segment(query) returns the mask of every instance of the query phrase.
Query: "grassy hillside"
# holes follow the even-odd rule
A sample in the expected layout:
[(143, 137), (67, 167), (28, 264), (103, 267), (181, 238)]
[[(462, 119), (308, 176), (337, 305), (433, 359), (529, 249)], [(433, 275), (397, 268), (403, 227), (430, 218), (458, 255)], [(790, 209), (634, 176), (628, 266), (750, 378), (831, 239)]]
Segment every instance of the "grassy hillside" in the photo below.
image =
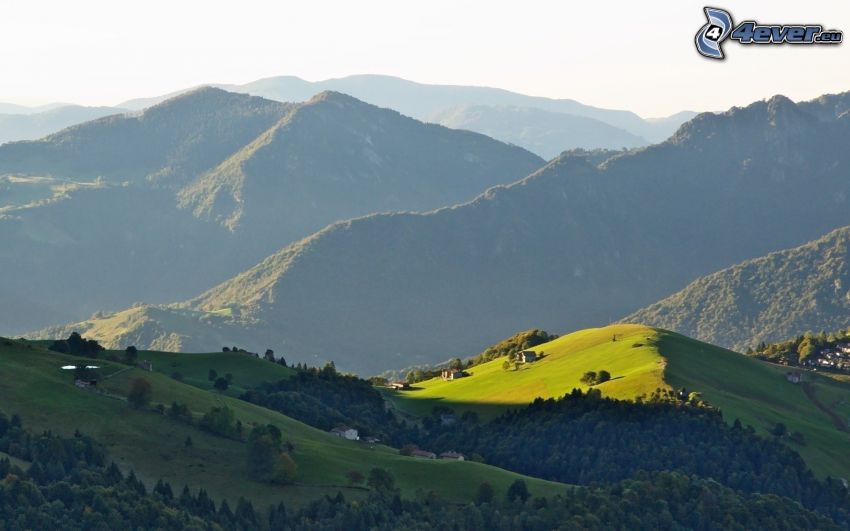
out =
[[(178, 382), (167, 376), (98, 360), (104, 378), (98, 386), (117, 398), (76, 389), (70, 373), (59, 369), (63, 364), (76, 363), (81, 359), (46, 351), (38, 344), (0, 340), (0, 402), (4, 411), (21, 415), (27, 425), (36, 430), (49, 429), (68, 436), (77, 428), (106, 444), (112, 457), (125, 468), (133, 468), (148, 484), (164, 477), (178, 489), (187, 484), (194, 488), (203, 486), (215, 497), (248, 496), (259, 508), (282, 499), (293, 505), (341, 489), (349, 496), (357, 497), (363, 490), (348, 488), (345, 474), (353, 468), (367, 474), (372, 467), (381, 467), (390, 471), (405, 494), (411, 496), (419, 489), (432, 489), (449, 498), (470, 499), (481, 482), (489, 480), (502, 494), (518, 475), (485, 465), (470, 462), (424, 461), (401, 456), (393, 449), (342, 440), (264, 408)], [(280, 428), (285, 438), (295, 445), (294, 457), (299, 467), (298, 484), (284, 487), (248, 481), (245, 472), (245, 443), (216, 437), (152, 411), (133, 411), (121, 397), (126, 394), (131, 379), (142, 375), (152, 383), (154, 403), (170, 404), (174, 401), (187, 404), (196, 418), (216, 406), (227, 405), (245, 425), (271, 423)], [(222, 358), (217, 370), (232, 367), (235, 378), (249, 374), (232, 356), (210, 355), (203, 363), (194, 361), (181, 365), (189, 376), (217, 358)], [(526, 478), (531, 489), (539, 495), (561, 489), (557, 484)], [(184, 448), (185, 437), (192, 437), (192, 448)], [(168, 360), (154, 357), (155, 362)]]
[(685, 387), (688, 391), (701, 393), (706, 401), (722, 410), (728, 423), (738, 419), (765, 434), (777, 423), (784, 423), (790, 432), (798, 431), (805, 436), (806, 445), (792, 444), (818, 474), (850, 477), (850, 466), (844, 457), (849, 435), (835, 423), (833, 415), (845, 420), (850, 414), (850, 385), (810, 372), (804, 386), (788, 383), (784, 376), (787, 369), (763, 363), (736, 353), (673, 333), (640, 325), (621, 324), (575, 332), (534, 348), (544, 356), (537, 362), (506, 371), (502, 367), (505, 357), (469, 369), (470, 377), (448, 382), (438, 378), (414, 385), (414, 390), (386, 395), (398, 410), (412, 414), (428, 413), (436, 405), (444, 405), (459, 411), (472, 410), (487, 418), (512, 407), (525, 405), (537, 397), (559, 397), (574, 388), (588, 389), (579, 379), (587, 371), (608, 370), (613, 379), (595, 386), (605, 395), (630, 400), (642, 394), (650, 395), (656, 388), (671, 389)]
[(213, 390), (213, 382), (208, 378), (210, 369), (215, 370), (218, 376), (224, 377), (228, 374), (232, 374), (232, 381), (227, 394), (237, 395), (264, 382), (270, 382), (290, 377), (294, 374), (294, 370), (255, 357), (251, 354), (236, 352), (198, 353), (180, 353), (157, 351), (139, 351), (137, 359), (152, 361), (154, 371), (173, 377), (179, 374), (181, 382), (207, 390)]

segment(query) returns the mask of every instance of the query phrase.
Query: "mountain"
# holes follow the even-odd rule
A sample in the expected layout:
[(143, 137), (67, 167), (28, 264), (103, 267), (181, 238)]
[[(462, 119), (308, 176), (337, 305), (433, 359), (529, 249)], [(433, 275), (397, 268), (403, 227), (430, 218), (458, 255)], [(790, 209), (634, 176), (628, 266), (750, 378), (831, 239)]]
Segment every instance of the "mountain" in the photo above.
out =
[[(334, 91), (345, 93), (372, 104), (393, 109), (423, 121), (434, 121), (433, 118), (451, 108), (466, 105), (525, 107), (594, 119), (653, 142), (665, 140), (690, 116), (686, 113), (659, 120), (647, 121), (629, 111), (604, 109), (586, 105), (570, 99), (557, 99), (529, 96), (497, 88), (472, 86), (424, 84), (390, 76), (378, 75), (354, 75), (341, 78), (312, 82), (293, 76), (282, 76), (267, 78), (240, 85), (217, 85), (225, 90), (244, 93), (279, 101), (306, 101), (319, 92)], [(172, 93), (161, 97), (144, 98), (123, 102), (119, 106), (132, 109), (141, 109), (176, 95)]]
[(695, 280), (680, 291), (626, 317), (628, 322), (642, 322), (675, 330), (704, 340), (742, 350), (764, 341), (776, 341), (811, 331), (843, 329), (850, 325), (850, 228), (844, 227), (799, 247), (780, 251), (741, 263)]
[[(0, 256), (4, 270), (16, 273), (0, 278), (0, 293), (20, 302), (12, 320), (2, 322), (5, 333), (12, 334), (58, 322), (79, 320), (99, 310), (111, 311), (141, 301), (159, 303), (187, 298), (250, 267), (265, 256), (340, 219), (391, 210), (424, 210), (468, 200), (487, 187), (512, 181), (540, 167), (545, 162), (531, 153), (477, 134), (420, 122), (340, 94), (325, 93), (303, 104), (285, 104), (206, 87), (177, 97), (134, 115), (112, 116), (79, 125), (37, 141), (16, 142), (0, 146), (0, 245), (11, 251)], [(40, 306), (24, 305), (22, 301), (38, 301)]]
[(485, 136), (422, 123), (393, 111), (376, 107), (340, 93), (324, 92), (295, 108), (274, 126), (212, 170), (202, 175), (179, 193), (180, 204), (201, 218), (212, 220), (261, 240), (291, 241), (322, 228), (333, 221), (382, 211), (427, 210), (471, 198), (492, 185), (511, 181), (543, 165), (543, 160), (523, 149), (504, 145)]
[(139, 114), (109, 116), (74, 126), (39, 140), (9, 143), (0, 146), (0, 174), (48, 175), (84, 179), (100, 177), (112, 182), (155, 180), (173, 186), (183, 184), (199, 173), (213, 167), (244, 146), (277, 122), (292, 106), (255, 97), (234, 94), (208, 87), (186, 93), (150, 108)]
[[(819, 475), (848, 477), (850, 466), (834, 449), (846, 443), (846, 426), (836, 426), (833, 417), (844, 417), (838, 404), (823, 406), (828, 401), (816, 399), (848, 393), (850, 384), (807, 372), (807, 385), (803, 387), (788, 382), (784, 376), (787, 369), (758, 361), (739, 354), (668, 331), (637, 324), (621, 324), (577, 331), (531, 348), (541, 356), (535, 362), (503, 367), (508, 358), (504, 356), (465, 369), (467, 376), (454, 380), (444, 380), (440, 377), (413, 384), (412, 389), (387, 395), (396, 409), (415, 416), (428, 416), (436, 403), (459, 412), (473, 411), (483, 419), (490, 419), (508, 410), (523, 407), (538, 398), (557, 399), (576, 389), (595, 389), (607, 397), (631, 400), (643, 395), (648, 398), (659, 389), (677, 391), (683, 387), (722, 412), (726, 422), (732, 424), (737, 420), (768, 436), (777, 423), (783, 423), (789, 431), (803, 434), (806, 445), (793, 445)], [(584, 373), (609, 371), (611, 379), (594, 385), (581, 380)]]
[(451, 128), (475, 131), (509, 143), (517, 145), (536, 153), (546, 159), (552, 159), (564, 151), (577, 148), (591, 149), (595, 148), (616, 149), (640, 147), (649, 144), (644, 139), (595, 119), (525, 107), (495, 107), (479, 105), (466, 105), (449, 109), (432, 117), (432, 121)]
[(36, 113), (20, 114), (0, 114), (0, 144), (12, 141), (37, 139), (57, 132), (70, 126), (110, 115), (125, 113), (124, 109), (109, 107), (89, 107), (70, 105)]
[[(342, 369), (371, 373), (467, 355), (519, 328), (580, 328), (616, 319), (672, 293), (699, 277), (743, 260), (802, 243), (848, 222), (850, 152), (843, 148), (850, 137), (850, 113), (836, 115), (818, 103), (799, 105), (779, 96), (719, 115), (704, 113), (682, 127), (668, 142), (602, 160), (575, 152), (565, 154), (516, 184), (494, 187), (470, 203), (422, 214), (383, 214), (337, 223), (266, 258), (257, 265), (190, 300), (161, 310), (168, 312), (201, 311), (188, 329), (179, 322), (150, 316), (162, 328), (157, 337), (179, 338), (183, 350), (210, 350), (220, 347), (219, 337), (251, 349), (273, 348), (296, 360), (335, 360)], [(95, 336), (110, 345), (126, 346), (125, 337), (135, 337), (133, 327), (119, 322), (121, 314), (61, 328), (103, 333)], [(801, 197), (810, 206), (803, 217), (776, 214), (799, 210)], [(55, 329), (36, 336), (55, 336)]]

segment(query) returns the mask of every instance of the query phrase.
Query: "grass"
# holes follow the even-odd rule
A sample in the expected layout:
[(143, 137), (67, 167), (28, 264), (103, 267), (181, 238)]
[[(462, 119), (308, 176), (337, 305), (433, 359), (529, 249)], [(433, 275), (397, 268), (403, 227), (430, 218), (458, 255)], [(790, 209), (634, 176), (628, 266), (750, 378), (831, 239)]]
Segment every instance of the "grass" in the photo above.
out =
[[(489, 466), (470, 462), (426, 461), (401, 456), (391, 448), (343, 440), (272, 411), (233, 398), (176, 381), (164, 374), (133, 369), (118, 373), (126, 366), (98, 359), (103, 376), (114, 375), (101, 381), (98, 386), (115, 395), (125, 395), (132, 379), (141, 376), (152, 382), (154, 403), (170, 404), (173, 400), (187, 404), (197, 417), (215, 406), (227, 405), (246, 426), (270, 423), (276, 425), (295, 446), (294, 457), (299, 467), (298, 484), (288, 486), (274, 486), (250, 481), (245, 474), (245, 443), (217, 437), (149, 410), (135, 411), (125, 401), (74, 388), (71, 373), (59, 370), (60, 366), (82, 360), (48, 351), (41, 346), (26, 342), (0, 340), (0, 403), (7, 414), (20, 413), (26, 427), (35, 431), (50, 429), (69, 436), (77, 428), (105, 444), (114, 460), (126, 470), (132, 468), (149, 485), (163, 477), (179, 490), (185, 483), (194, 489), (205, 487), (214, 499), (248, 497), (260, 508), (281, 500), (296, 506), (325, 494), (335, 494), (339, 489), (352, 498), (363, 497), (364, 489), (348, 487), (345, 474), (355, 469), (367, 474), (372, 467), (385, 468), (393, 474), (404, 495), (413, 496), (420, 490), (433, 490), (443, 497), (463, 501), (470, 500), (480, 483), (487, 480), (502, 494), (516, 478), (524, 478), (535, 495), (544, 495), (563, 490), (563, 485), (522, 476)], [(223, 364), (233, 363), (233, 357), (215, 354), (223, 359)], [(187, 450), (183, 441), (190, 436), (194, 444)], [(192, 361), (200, 372), (209, 359), (203, 363)]]
[[(699, 391), (709, 403), (719, 408), (728, 422), (738, 419), (766, 435), (775, 424), (784, 423), (790, 432), (798, 431), (805, 436), (806, 445), (791, 444), (804, 458), (812, 469), (822, 476), (830, 475), (850, 478), (850, 464), (845, 457), (850, 435), (837, 429), (830, 417), (807, 396), (802, 385), (790, 384), (785, 378), (788, 368), (770, 364), (669, 332), (658, 332), (658, 349), (668, 361), (665, 378), (672, 387)], [(850, 411), (850, 385), (807, 371), (804, 378), (819, 402), (846, 420)]]
[[(171, 376), (175, 373), (180, 373), (183, 382), (202, 389), (213, 389), (213, 382), (209, 380), (209, 370), (214, 369), (220, 378), (230, 374), (233, 378), (226, 394), (237, 397), (246, 390), (255, 387), (264, 382), (272, 382), (288, 378), (294, 374), (294, 370), (255, 357), (246, 353), (228, 352), (190, 354), (156, 351), (139, 351), (137, 359), (151, 361), (155, 372)], [(106, 354), (113, 353), (121, 356), (124, 351), (111, 351)]]
[(544, 354), (543, 359), (518, 369), (503, 370), (504, 357), (469, 369), (470, 377), (452, 381), (437, 378), (416, 384), (412, 391), (386, 392), (386, 396), (396, 409), (415, 416), (429, 414), (435, 405), (444, 405), (459, 412), (473, 411), (486, 420), (506, 410), (526, 405), (537, 397), (549, 398), (562, 396), (574, 388), (588, 389), (579, 379), (587, 371), (605, 369), (611, 373), (613, 380), (594, 386), (606, 396), (623, 399), (632, 399), (660, 388), (682, 388), (701, 393), (706, 401), (721, 410), (727, 423), (739, 419), (767, 436), (776, 423), (784, 423), (790, 432), (798, 431), (804, 435), (806, 443), (802, 445), (787, 442), (799, 452), (814, 471), (823, 478), (828, 475), (850, 478), (850, 463), (846, 457), (850, 434), (837, 428), (832, 417), (821, 408), (846, 421), (850, 416), (850, 383), (815, 373), (806, 373), (807, 387), (814, 399), (806, 394), (803, 386), (789, 383), (785, 378), (786, 368), (770, 365), (748, 357), (676, 334), (639, 325), (614, 325), (606, 327), (577, 331), (533, 349)]
[(588, 389), (580, 380), (585, 371), (605, 369), (611, 373), (612, 380), (597, 386), (605, 395), (620, 398), (631, 398), (643, 394), (649, 394), (657, 388), (666, 386), (663, 380), (663, 360), (647, 339), (654, 334), (654, 330), (638, 325), (617, 325), (609, 327), (578, 331), (539, 346), (533, 349), (544, 356), (538, 361), (505, 371), (503, 367), (504, 357), (468, 369), (469, 377), (447, 382), (438, 378), (415, 384), (414, 390), (387, 394), (396, 408), (404, 412), (416, 415), (428, 414), (435, 405), (444, 405), (459, 411), (474, 411), (487, 420), (508, 408), (526, 405), (538, 397), (546, 398), (563, 396), (574, 388)]

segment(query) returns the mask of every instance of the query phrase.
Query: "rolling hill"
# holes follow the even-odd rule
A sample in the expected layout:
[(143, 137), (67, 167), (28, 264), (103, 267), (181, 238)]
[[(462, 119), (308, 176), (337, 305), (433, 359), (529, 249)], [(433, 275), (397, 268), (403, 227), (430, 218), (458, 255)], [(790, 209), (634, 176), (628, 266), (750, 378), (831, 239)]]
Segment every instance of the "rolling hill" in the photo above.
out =
[[(307, 103), (294, 106), (206, 87), (174, 98), (135, 115), (109, 117), (73, 127), (41, 140), (0, 145), (0, 245), (10, 251), (0, 256), (3, 269), (17, 274), (0, 278), (0, 292), (20, 303), (12, 318), (0, 325), (2, 332), (12, 335), (58, 322), (80, 320), (100, 310), (110, 311), (141, 301), (161, 303), (192, 296), (244, 270), (281, 247), (342, 218), (393, 210), (426, 210), (470, 199), (491, 185), (510, 182), (540, 167), (545, 161), (529, 152), (477, 134), (426, 124), (339, 94), (326, 93)], [(44, 307), (24, 313), (25, 303)]]
[(498, 107), (478, 105), (465, 105), (448, 109), (432, 117), (432, 121), (451, 128), (475, 131), (522, 147), (539, 155), (548, 160), (567, 150), (576, 148), (591, 149), (597, 148), (610, 149), (634, 148), (648, 145), (647, 141), (640, 137), (592, 118), (525, 107)]
[[(338, 223), (264, 258), (260, 263), (196, 297), (156, 311), (202, 313), (187, 327), (172, 327), (162, 323), (156, 339), (174, 334), (184, 339), (177, 348), (194, 351), (213, 350), (234, 343), (256, 351), (270, 347), (294, 360), (308, 360), (313, 364), (332, 359), (345, 370), (367, 373), (466, 356), (519, 328), (585, 327), (616, 320), (685, 286), (694, 279), (740, 261), (799, 244), (846, 224), (850, 154), (843, 148), (850, 135), (850, 114), (841, 111), (850, 95), (846, 94), (799, 105), (779, 96), (722, 114), (703, 114), (686, 124), (667, 142), (602, 160), (578, 151), (567, 153), (518, 183), (494, 187), (469, 203), (422, 214), (374, 215)], [(99, 324), (111, 316), (69, 326), (89, 334), (99, 329), (104, 343), (120, 347), (134, 332), (133, 326)], [(817, 207), (804, 216), (776, 216), (776, 212), (796, 209), (802, 196)], [(228, 315), (210, 324), (200, 317), (227, 310)]]
[[(125, 470), (131, 468), (149, 486), (162, 477), (179, 489), (185, 483), (195, 490), (202, 485), (214, 499), (244, 495), (261, 508), (284, 499), (295, 505), (341, 490), (355, 499), (363, 495), (362, 489), (349, 487), (344, 475), (353, 468), (367, 473), (373, 467), (381, 467), (391, 472), (405, 495), (411, 497), (418, 488), (432, 489), (449, 499), (469, 500), (481, 482), (490, 481), (498, 491), (504, 492), (510, 482), (521, 476), (479, 463), (420, 460), (402, 456), (390, 448), (343, 440), (274, 412), (227, 396), (197, 388), (155, 372), (148, 372), (103, 360), (96, 360), (104, 377), (98, 385), (105, 395), (75, 388), (71, 373), (58, 369), (62, 365), (79, 363), (82, 359), (45, 350), (43, 344), (0, 339), (0, 368), (4, 376), (0, 391), (0, 401), (6, 414), (18, 413), (34, 431), (49, 430), (68, 437), (78, 428), (106, 445), (112, 458)], [(131, 379), (140, 376), (150, 380), (153, 391), (153, 404), (169, 405), (175, 401), (188, 406), (196, 418), (214, 407), (227, 406), (244, 425), (273, 423), (295, 447), (294, 456), (299, 468), (298, 483), (287, 486), (274, 486), (249, 480), (245, 471), (245, 443), (212, 435), (191, 425), (176, 421), (153, 410), (134, 410), (124, 401)], [(231, 355), (203, 355), (203, 365), (224, 371), (233, 369), (236, 379), (264, 372), (271, 378), (278, 377), (281, 370), (266, 362), (247, 356), (237, 363)], [(533, 492), (543, 494), (559, 488), (558, 484), (525, 477)], [(186, 436), (193, 439), (191, 448), (184, 448)], [(146, 356), (166, 356), (160, 353), (140, 353)]]
[[(850, 402), (846, 399), (850, 386), (816, 373), (806, 373), (806, 383), (798, 385), (787, 382), (785, 376), (787, 368), (767, 364), (727, 350), (667, 331), (634, 324), (623, 324), (578, 331), (533, 348), (544, 356), (538, 361), (507, 370), (502, 368), (505, 356), (467, 369), (470, 376), (449, 382), (438, 378), (415, 384), (413, 390), (387, 393), (389, 399), (398, 410), (415, 415), (428, 414), (436, 404), (459, 411), (472, 410), (487, 419), (508, 409), (526, 405), (538, 397), (555, 398), (568, 393), (574, 388), (588, 389), (580, 380), (585, 371), (610, 371), (611, 380), (594, 386), (606, 396), (623, 399), (633, 399), (642, 395), (649, 396), (657, 389), (682, 389), (699, 393), (705, 401), (721, 410), (727, 423), (733, 423), (737, 419), (765, 435), (778, 423), (784, 423), (790, 432), (798, 431), (805, 436), (805, 446), (789, 442), (819, 475), (849, 475), (850, 468), (843, 456), (850, 435), (846, 425), (836, 426), (831, 415), (820, 408), (828, 407), (832, 414), (845, 419), (850, 413)], [(820, 405), (812, 400), (811, 396), (817, 397)]]
[(626, 317), (625, 321), (646, 323), (680, 332), (702, 340), (743, 350), (764, 341), (776, 341), (811, 331), (843, 329), (850, 325), (850, 230), (846, 227), (834, 231), (818, 239), (795, 248), (779, 251), (741, 263), (695, 280), (680, 291)]

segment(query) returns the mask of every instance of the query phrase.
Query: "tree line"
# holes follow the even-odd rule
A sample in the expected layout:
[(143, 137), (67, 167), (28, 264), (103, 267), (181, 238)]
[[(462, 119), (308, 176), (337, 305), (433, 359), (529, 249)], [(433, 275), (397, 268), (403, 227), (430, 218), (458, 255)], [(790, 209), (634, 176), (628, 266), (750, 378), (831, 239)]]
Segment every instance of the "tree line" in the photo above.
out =
[(671, 529), (817, 529), (830, 530), (839, 529), (834, 522), (778, 495), (743, 494), (712, 481), (673, 472), (645, 474), (608, 486), (568, 487), (547, 497), (532, 497), (522, 480), (517, 480), (502, 492), (485, 482), (474, 493), (474, 502), (462, 503), (441, 498), (433, 492), (419, 492), (412, 498), (402, 498), (391, 474), (378, 468), (370, 471), (368, 497), (349, 502), (341, 492), (320, 498), (295, 511), (283, 501), (265, 508), (256, 508), (252, 502), (240, 496), (235, 502), (214, 499), (203, 489), (194, 492), (186, 485), (178, 492), (167, 482), (160, 480), (150, 489), (131, 471), (125, 474), (113, 463), (107, 464), (107, 452), (95, 440), (78, 433), (68, 439), (47, 432), (36, 436), (24, 430), (20, 417), (10, 419), (0, 412), (0, 447), (10, 448), (31, 463), (27, 470), (11, 464), (8, 458), (0, 459), (0, 529), (136, 530), (141, 529), (208, 531), (253, 529), (275, 531), (376, 529), (447, 530), (455, 529), (482, 530), (599, 530), (616, 528)]

